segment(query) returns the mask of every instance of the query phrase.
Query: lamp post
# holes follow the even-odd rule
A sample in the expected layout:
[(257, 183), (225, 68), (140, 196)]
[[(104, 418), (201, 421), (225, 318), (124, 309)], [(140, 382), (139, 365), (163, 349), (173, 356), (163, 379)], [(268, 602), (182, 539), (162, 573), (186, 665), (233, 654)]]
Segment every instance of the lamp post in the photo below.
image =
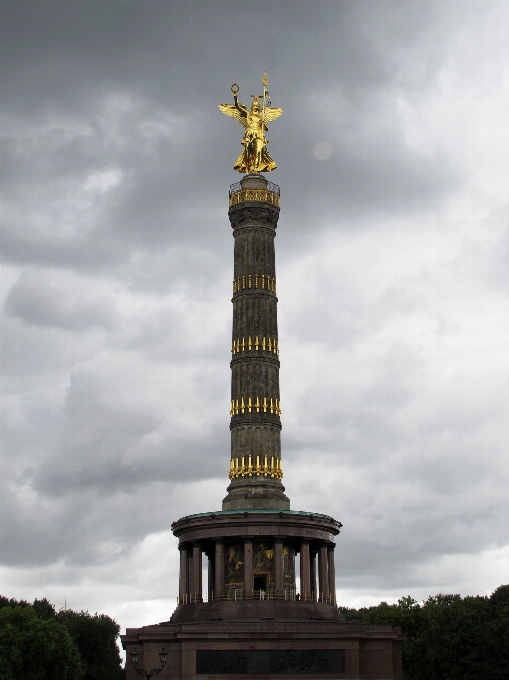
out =
[(159, 659), (161, 666), (159, 669), (153, 669), (149, 672), (144, 669), (140, 669), (136, 667), (139, 659), (140, 653), (135, 647), (131, 652), (131, 660), (133, 664), (135, 671), (140, 675), (145, 678), (149, 679), (157, 675), (162, 672), (167, 661), (168, 657), (168, 652), (166, 652), (164, 646), (159, 653)]

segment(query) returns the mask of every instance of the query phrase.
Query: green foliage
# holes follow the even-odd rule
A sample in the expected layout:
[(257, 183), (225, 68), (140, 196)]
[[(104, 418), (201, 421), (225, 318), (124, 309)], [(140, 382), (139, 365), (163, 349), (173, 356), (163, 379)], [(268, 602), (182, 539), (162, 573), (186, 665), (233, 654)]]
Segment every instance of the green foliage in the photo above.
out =
[(45, 597), (41, 600), (35, 599), (32, 606), (36, 613), (38, 617), (43, 620), (49, 620), (55, 617), (56, 613), (54, 605), (49, 602)]
[(27, 607), (31, 604), (24, 600), (18, 601), (14, 599), (9, 599), (5, 597), (0, 595), (0, 609), (7, 607)]
[(483, 677), (489, 680), (507, 680), (509, 676), (509, 584), (498, 588), (489, 598), (479, 596), (462, 598), (458, 595), (448, 595), (440, 594), (429, 598), (421, 605), (410, 597), (400, 599), (397, 605), (389, 605), (384, 601), (378, 606), (356, 610), (344, 608), (343, 612), (347, 620), (359, 619), (365, 623), (399, 626), (407, 637), (403, 647), (404, 680), (478, 680)]
[(56, 620), (66, 627), (78, 647), (85, 670), (85, 680), (118, 680), (124, 676), (124, 672), (121, 668), (121, 660), (116, 642), (120, 629), (119, 625), (111, 618), (103, 614), (91, 614), (85, 611), (77, 612), (70, 610), (65, 610), (56, 614)]
[(54, 619), (43, 620), (38, 617), (33, 607), (25, 605), (19, 606), (3, 606), (0, 610), (0, 679), (5, 680), (47, 680), (55, 678), (62, 680), (80, 680), (84, 675), (78, 650), (66, 628)]
[[(29, 603), (23, 600), (19, 601), (0, 596), (0, 621), (5, 621), (4, 629), (0, 626), (0, 680), (42, 680), (49, 677), (67, 680), (122, 680), (125, 676), (116, 642), (120, 627), (114, 620), (103, 614), (91, 614), (83, 611), (63, 610), (57, 613), (53, 605), (45, 598)], [(62, 654), (62, 671), (56, 660), (56, 646), (60, 645)], [(65, 659), (71, 659), (72, 671), (65, 671)], [(29, 642), (34, 638), (39, 642), (34, 645)]]

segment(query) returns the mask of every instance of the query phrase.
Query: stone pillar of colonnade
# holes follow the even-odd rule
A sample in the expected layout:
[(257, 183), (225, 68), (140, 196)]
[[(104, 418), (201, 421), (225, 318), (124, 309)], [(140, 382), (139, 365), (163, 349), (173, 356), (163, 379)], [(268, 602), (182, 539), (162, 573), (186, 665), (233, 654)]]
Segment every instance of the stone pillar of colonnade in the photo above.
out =
[(275, 590), (276, 599), (284, 597), (284, 566), (283, 543), (282, 539), (276, 538), (274, 542), (274, 568)]
[(225, 590), (224, 581), (224, 543), (221, 539), (215, 540), (214, 578), (214, 600), (220, 600)]
[(249, 537), (244, 539), (244, 599), (251, 599), (253, 595), (254, 585), (253, 560), (253, 539)]
[(318, 600), (317, 599), (318, 588), (317, 587), (317, 555), (316, 551), (312, 551), (314, 552), (310, 552), (310, 563), (311, 585), (311, 596), (314, 601)]
[(180, 558), (179, 588), (179, 602), (183, 605), (186, 601), (188, 596), (189, 590), (189, 552), (186, 545), (179, 546)]
[(214, 565), (215, 557), (214, 552), (207, 553), (208, 558), (207, 585), (207, 601), (210, 602), (213, 600), (214, 580)]
[(318, 565), (319, 587), (319, 599), (326, 602), (329, 595), (329, 586), (328, 563), (328, 552), (327, 543), (323, 542), (319, 544), (318, 555)]
[(329, 593), (332, 599), (332, 603), (336, 603), (336, 594), (335, 571), (335, 543), (330, 543), (328, 546), (328, 565), (329, 587)]
[(192, 564), (192, 572), (191, 595), (193, 602), (200, 602), (202, 598), (202, 547), (200, 543), (197, 542), (192, 545), (192, 556), (191, 560)]
[(300, 591), (301, 599), (305, 601), (310, 600), (312, 596), (311, 581), (311, 572), (310, 553), (309, 540), (302, 540), (300, 546)]

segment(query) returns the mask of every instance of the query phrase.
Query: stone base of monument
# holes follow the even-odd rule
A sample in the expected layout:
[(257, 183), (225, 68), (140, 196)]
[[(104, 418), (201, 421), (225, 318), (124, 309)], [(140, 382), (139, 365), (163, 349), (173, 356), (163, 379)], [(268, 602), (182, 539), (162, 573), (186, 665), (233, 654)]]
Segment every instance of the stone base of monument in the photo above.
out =
[(314, 620), (328, 620), (345, 621), (336, 605), (322, 602), (286, 601), (260, 599), (257, 592), (256, 599), (237, 601), (216, 601), (209, 603), (200, 603), (188, 605), (182, 605), (177, 607), (171, 618), (170, 623), (184, 623), (184, 622), (228, 620), (234, 619), (238, 621), (256, 619), (260, 620), (277, 619)]
[(388, 626), (374, 626), (342, 621), (339, 615), (319, 616), (325, 608), (336, 609), (333, 605), (317, 604), (308, 611), (318, 615), (307, 618), (292, 616), (300, 603), (278, 609), (278, 616), (271, 616), (270, 602), (265, 612), (259, 603), (250, 602), (243, 610), (243, 617), (210, 615), (235, 613), (206, 604), (178, 607), (179, 611), (194, 608), (202, 617), (192, 621), (179, 620), (178, 610), (169, 622), (137, 629), (128, 629), (122, 640), (127, 653), (127, 680), (138, 677), (130, 660), (130, 652), (134, 647), (141, 652), (139, 667), (148, 670), (159, 668), (159, 653), (164, 645), (169, 654), (168, 661), (160, 675), (161, 680), (168, 678), (175, 680), (229, 680), (245, 678), (267, 679), (279, 677), (286, 680), (314, 680), (337, 679), (402, 680), (401, 645), (403, 638), (399, 630)]
[[(345, 621), (335, 602), (334, 540), (342, 524), (327, 515), (289, 510), (258, 509), (221, 511), (184, 517), (172, 525), (173, 533), (179, 537), (180, 563), (180, 591), (177, 608), (168, 622), (136, 629), (128, 629), (121, 641), (127, 652), (127, 679), (139, 676), (130, 661), (131, 651), (136, 647), (142, 660), (137, 666), (148, 671), (159, 668), (158, 659), (163, 646), (169, 653), (168, 662), (159, 676), (177, 680), (206, 679), (276, 678), (321, 680), (338, 678), (380, 680), (401, 680), (401, 645), (403, 637), (399, 629)], [(206, 581), (203, 585), (203, 555), (208, 558)], [(296, 578), (296, 559), (300, 562), (299, 579)]]

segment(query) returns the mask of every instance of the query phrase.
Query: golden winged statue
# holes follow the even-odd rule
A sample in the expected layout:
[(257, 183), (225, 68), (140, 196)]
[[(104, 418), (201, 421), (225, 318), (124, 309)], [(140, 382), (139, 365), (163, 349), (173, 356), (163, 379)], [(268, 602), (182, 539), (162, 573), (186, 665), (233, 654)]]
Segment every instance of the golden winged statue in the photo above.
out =
[[(234, 104), (220, 104), (219, 109), (227, 115), (238, 120), (246, 130), (242, 142), (244, 149), (234, 165), (234, 169), (242, 173), (256, 173), (272, 171), (277, 167), (267, 150), (268, 141), (264, 134), (268, 129), (267, 124), (280, 116), (282, 112), (282, 108), (272, 108), (269, 94), (266, 88), (268, 84), (267, 74), (265, 72), (262, 81), (264, 88), (264, 94), (259, 96), (251, 95), (253, 99), (250, 111), (244, 104), (238, 102), (239, 87), (235, 82), (231, 88), (234, 99)], [(262, 99), (262, 105), (260, 105), (260, 99)]]

